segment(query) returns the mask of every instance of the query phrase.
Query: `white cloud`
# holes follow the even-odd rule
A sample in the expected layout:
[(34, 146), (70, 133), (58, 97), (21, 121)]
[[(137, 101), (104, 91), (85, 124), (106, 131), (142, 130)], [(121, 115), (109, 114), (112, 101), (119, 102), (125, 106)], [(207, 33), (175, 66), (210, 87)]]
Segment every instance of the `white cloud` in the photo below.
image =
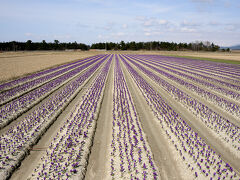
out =
[(203, 23), (198, 22), (194, 22), (185, 20), (183, 22), (182, 21), (180, 25), (183, 26), (189, 26), (194, 27), (203, 25)]
[(152, 29), (146, 28), (144, 29), (143, 29), (145, 37), (146, 36), (157, 36), (163, 34), (163, 32), (157, 29)]
[(123, 24), (122, 26), (125, 30), (126, 28), (127, 30), (128, 26), (127, 24)]
[(207, 24), (211, 26), (217, 26), (222, 24), (216, 21), (211, 21)]
[(145, 32), (144, 35), (146, 36), (148, 36), (153, 35), (149, 32)]
[(182, 32), (186, 32), (189, 33), (196, 32), (196, 29), (185, 27), (184, 27), (180, 28), (181, 33)]
[(28, 32), (23, 35), (30, 37), (31, 36), (33, 36), (33, 34)]
[(100, 33), (98, 36), (99, 39), (102, 39), (103, 37)]
[(137, 20), (140, 21), (143, 26), (148, 27), (155, 26), (159, 26), (168, 25), (169, 23), (170, 22), (164, 19), (150, 18), (142, 17), (138, 17)]
[(149, 28), (148, 28), (144, 28), (143, 31), (145, 32), (149, 32), (153, 30)]
[(150, 20), (145, 20), (143, 23), (144, 26), (155, 26), (156, 25), (153, 20), (149, 19)]
[(235, 24), (228, 24), (225, 26), (225, 30), (230, 31), (234, 31), (238, 29), (238, 26)]
[(222, 31), (223, 29), (227, 31), (234, 31), (239, 30), (240, 26), (240, 23), (227, 23), (215, 21), (211, 21), (208, 23), (206, 24), (210, 26), (213, 31), (214, 27), (216, 30), (216, 28), (221, 30)]
[(164, 25), (168, 24), (168, 21), (166, 20), (157, 20), (157, 21), (159, 25)]

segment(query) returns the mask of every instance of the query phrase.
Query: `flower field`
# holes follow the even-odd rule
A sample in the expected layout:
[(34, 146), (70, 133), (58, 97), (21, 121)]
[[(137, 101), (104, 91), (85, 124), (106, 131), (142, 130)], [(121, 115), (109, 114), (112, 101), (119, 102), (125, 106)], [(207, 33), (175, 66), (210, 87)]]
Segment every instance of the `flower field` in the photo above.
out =
[(49, 69), (41, 71), (7, 82), (0, 85), (0, 179), (140, 179), (240, 179), (240, 65), (235, 65), (206, 61), (156, 55), (114, 54), (101, 54)]

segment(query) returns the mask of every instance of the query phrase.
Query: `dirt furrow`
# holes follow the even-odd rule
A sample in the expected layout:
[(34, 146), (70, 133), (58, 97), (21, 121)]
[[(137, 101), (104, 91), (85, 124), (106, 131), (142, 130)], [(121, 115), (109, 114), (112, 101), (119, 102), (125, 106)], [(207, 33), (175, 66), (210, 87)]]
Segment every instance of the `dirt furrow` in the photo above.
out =
[(112, 95), (114, 86), (113, 83), (114, 78), (113, 77), (114, 73), (113, 73), (115, 62), (114, 57), (111, 65), (105, 87), (105, 90), (98, 119), (97, 122), (97, 126), (93, 142), (93, 146), (92, 146), (86, 173), (85, 178), (86, 180), (90, 180), (94, 179), (103, 180), (108, 176), (107, 167), (107, 163), (111, 161), (110, 160), (109, 154), (110, 154), (109, 150), (111, 143), (112, 118), (112, 111), (113, 99)]
[(180, 170), (178, 169), (182, 168), (179, 166), (177, 161), (173, 158), (174, 156), (172, 150), (169, 146), (169, 143), (166, 137), (164, 137), (164, 131), (158, 122), (158, 121), (151, 110), (131, 76), (124, 65), (121, 62), (121, 65), (127, 84), (130, 91), (141, 123), (144, 131), (147, 137), (148, 142), (154, 157), (154, 161), (156, 164), (160, 172), (159, 172), (161, 179), (181, 179), (180, 174)]
[[(217, 76), (219, 76), (219, 75), (223, 77), (224, 78), (228, 78), (233, 80), (231, 81), (234, 81), (239, 80), (232, 77), (226, 76), (228, 75), (219, 74), (218, 72), (210, 71), (209, 70), (200, 68), (200, 70), (198, 67), (188, 64), (182, 64), (174, 62), (168, 62), (166, 63), (171, 63), (171, 65), (178, 66), (182, 68), (185, 68), (189, 70), (188, 68), (192, 68), (190, 69), (194, 71), (196, 70), (196, 72), (202, 74), (202, 75), (206, 75), (206, 73), (210, 73), (212, 74), (211, 77), (214, 76), (216, 78), (220, 78), (221, 81), (223, 79)], [(231, 83), (235, 84), (234, 82)], [(164, 61), (166, 61), (165, 59)], [(156, 58), (155, 59), (156, 61)]]
[(240, 159), (233, 155), (227, 147), (217, 138), (201, 123), (199, 121), (193, 114), (186, 110), (186, 108), (184, 107), (177, 101), (168, 93), (164, 90), (156, 83), (151, 79), (148, 77), (138, 69), (132, 65), (137, 72), (152, 86), (155, 91), (159, 93), (164, 100), (170, 106), (191, 126), (193, 130), (199, 134), (205, 141), (205, 142), (213, 148), (215, 152), (219, 154), (225, 162), (228, 162), (235, 170), (239, 175), (240, 173)]
[[(211, 76), (204, 74), (196, 72), (192, 72), (200, 75), (202, 75), (206, 76), (206, 78), (198, 76), (198, 75), (193, 74), (190, 72), (186, 72), (183, 70), (175, 69), (179, 67), (179, 66), (172, 64), (160, 62), (162, 63), (158, 64), (159, 63), (155, 60), (149, 59), (146, 61), (144, 59), (140, 59), (138, 60), (143, 60), (144, 62), (149, 63), (152, 65), (156, 66), (156, 67), (160, 68), (159, 66), (162, 66), (178, 72), (183, 73), (190, 76), (197, 78), (204, 81), (208, 81), (208, 79), (205, 79), (209, 77), (217, 80), (223, 81), (223, 79), (219, 78), (214, 78)], [(229, 87), (226, 85), (224, 85), (224, 87), (225, 89), (230, 90), (236, 93), (240, 92), (239, 91), (235, 89), (233, 89)], [(221, 83), (217, 82), (214, 80), (210, 80), (211, 83), (217, 86), (223, 86)], [(231, 83), (231, 84), (238, 85), (240, 84), (235, 83)], [(166, 71), (165, 69), (161, 68), (163, 70)], [(170, 71), (168, 71), (166, 72), (170, 73)], [(187, 71), (189, 71), (188, 69)]]
[[(183, 88), (184, 91), (183, 92), (186, 90), (192, 94), (194, 98), (198, 100), (199, 97), (204, 105), (206, 101), (207, 103), (210, 107), (213, 107), (218, 109), (217, 112), (219, 114), (224, 114), (223, 117), (225, 117), (227, 119), (232, 119), (232, 122), (234, 122), (237, 124), (239, 124), (240, 120), (237, 114), (238, 111), (228, 112), (230, 111), (223, 109), (225, 108), (218, 104), (216, 104), (216, 101), (208, 100), (208, 97), (203, 97), (194, 91), (191, 90), (178, 83), (171, 79), (169, 79), (165, 76), (155, 70), (152, 70), (151, 68), (144, 65), (144, 66), (145, 68), (146, 69), (158, 74), (163, 80), (168, 81), (173, 85), (176, 87), (181, 88), (179, 87)], [(235, 101), (227, 99), (227, 100), (233, 104), (235, 104), (239, 106), (240, 104)], [(219, 96), (224, 98), (222, 99), (226, 99), (225, 96), (221, 96), (223, 95)], [(201, 86), (195, 85), (197, 86), (203, 89), (205, 89)], [(144, 64), (140, 64), (142, 63), (136, 62), (140, 65), (142, 65)], [(151, 65), (154, 69), (156, 67), (152, 65)], [(171, 73), (171, 75), (175, 76), (175, 74)], [(180, 77), (178, 77), (178, 79), (183, 79)], [(149, 63), (144, 63), (147, 64)], [(214, 94), (213, 92), (212, 94)], [(230, 108), (229, 110), (231, 110)]]
[[(52, 97), (63, 89), (69, 84), (73, 82), (80, 76), (85, 73), (85, 72), (91, 68), (96, 64), (99, 62), (97, 62), (85, 69), (74, 77), (74, 78), (64, 83), (57, 88), (52, 92), (51, 92), (45, 96), (41, 100), (37, 100), (28, 108), (20, 114), (17, 118), (12, 121), (6, 126), (1, 129), (0, 130), (0, 135), (9, 130), (7, 129), (9, 129), (14, 126), (19, 122), (23, 120), (25, 116), (26, 116), (35, 110), (43, 104), (48, 100), (48, 98)], [(103, 65), (99, 66), (102, 67)]]
[[(207, 89), (207, 91), (211, 92), (211, 93), (216, 95), (231, 102), (240, 106), (240, 104), (236, 99), (229, 97), (231, 96), (224, 95), (220, 92), (219, 91), (201, 84), (192, 80), (190, 80), (187, 78), (181, 76), (175, 73), (171, 72), (170, 72), (167, 70), (161, 67), (160, 67), (155, 63), (148, 62), (148, 61), (139, 60), (136, 62), (143, 62), (150, 65), (155, 67), (161, 70), (162, 71), (174, 76), (185, 81), (185, 82), (190, 83), (203, 89)], [(224, 87), (226, 90), (230, 90), (235, 93), (239, 93), (239, 92), (233, 89), (226, 88)], [(172, 68), (167, 67), (167, 68), (172, 69)], [(179, 71), (174, 69), (174, 70), (179, 72)], [(183, 73), (186, 74), (188, 73)], [(162, 75), (161, 76), (162, 78)]]
[(13, 174), (10, 179), (17, 180), (24, 180), (31, 175), (32, 171), (33, 172), (37, 165), (40, 161), (41, 157), (44, 155), (46, 150), (52, 141), (53, 139), (59, 131), (60, 128), (75, 108), (76, 105), (79, 104), (79, 100), (81, 100), (81, 97), (85, 94), (86, 90), (90, 87), (95, 78), (98, 74), (102, 67), (106, 64), (107, 60), (106, 60), (89, 79), (90, 80), (87, 80), (78, 94), (66, 108), (58, 117), (46, 132), (41, 138), (36, 145), (34, 145), (29, 153), (29, 155), (22, 161), (20, 166)]
[[(82, 64), (78, 66), (73, 68), (74, 69), (67, 70), (67, 71), (53, 77), (45, 81), (38, 83), (29, 88), (27, 88), (24, 90), (19, 90), (17, 93), (16, 89), (23, 87), (27, 84), (30, 84), (30, 87), (32, 81), (36, 81), (41, 78), (38, 78), (22, 84), (18, 86), (12, 88), (6, 91), (1, 92), (0, 95), (1, 99), (0, 106), (2, 106), (8, 103), (29, 93), (30, 92), (45, 86), (45, 85), (55, 81), (60, 78), (67, 74), (68, 74), (75, 71), (79, 68), (96, 60), (96, 58), (93, 59), (88, 62), (80, 62), (84, 64)], [(59, 72), (65, 70), (63, 69), (56, 72), (51, 73), (48, 75), (43, 76), (42, 78), (46, 77), (46, 76), (50, 76), (51, 74)], [(14, 95), (9, 97), (8, 91), (12, 92), (13, 90)], [(68, 79), (71, 79), (73, 78), (77, 75), (73, 75), (73, 76)], [(7, 100), (6, 98), (5, 100), (6, 96), (8, 96)], [(66, 79), (65, 83), (67, 81)], [(15, 88), (15, 92), (14, 91)], [(3, 97), (4, 99), (2, 99)]]
[[(217, 105), (210, 101), (208, 101), (204, 98), (198, 95), (185, 87), (181, 85), (180, 85), (174, 81), (167, 78), (159, 73), (155, 71), (154, 70), (154, 74), (158, 75), (160, 77), (164, 80), (176, 87), (180, 90), (186, 93), (191, 97), (197, 99), (198, 101), (212, 109), (212, 110), (236, 125), (240, 127), (240, 121), (239, 117), (234, 116), (230, 113), (224, 110)], [(152, 69), (146, 66), (143, 67), (146, 69), (152, 71)], [(235, 102), (232, 103), (235, 103), (240, 106), (240, 104)], [(202, 88), (202, 87), (198, 85), (198, 86)], [(173, 73), (172, 75), (174, 75)], [(179, 78), (181, 78), (180, 76)]]

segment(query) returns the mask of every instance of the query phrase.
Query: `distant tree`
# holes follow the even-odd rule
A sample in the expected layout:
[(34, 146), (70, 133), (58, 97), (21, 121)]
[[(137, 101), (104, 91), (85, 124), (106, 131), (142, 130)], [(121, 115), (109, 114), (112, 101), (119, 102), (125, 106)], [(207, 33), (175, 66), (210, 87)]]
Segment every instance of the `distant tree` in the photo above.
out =
[(211, 45), (211, 50), (214, 51), (218, 51), (220, 47), (216, 45), (213, 43)]
[(45, 40), (42, 40), (42, 41), (40, 45), (40, 50), (48, 50), (48, 45)]
[(55, 50), (59, 49), (59, 40), (54, 40), (54, 48)]
[(55, 45), (56, 44), (59, 44), (59, 40), (54, 40)]
[(129, 49), (132, 50), (137, 50), (136, 44), (135, 41), (133, 41), (129, 43)]
[(33, 46), (32, 48), (32, 42), (33, 41), (29, 40), (26, 42), (26, 48), (24, 49), (28, 50), (32, 50)]
[(126, 50), (126, 45), (124, 41), (121, 41), (120, 44), (120, 49), (122, 50)]

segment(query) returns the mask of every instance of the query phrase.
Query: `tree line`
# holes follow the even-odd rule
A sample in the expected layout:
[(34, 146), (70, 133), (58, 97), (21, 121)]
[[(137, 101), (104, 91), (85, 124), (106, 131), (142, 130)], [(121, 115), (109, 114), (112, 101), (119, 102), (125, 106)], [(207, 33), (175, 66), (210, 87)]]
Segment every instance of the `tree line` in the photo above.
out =
[(29, 40), (25, 42), (18, 42), (14, 41), (8, 42), (0, 42), (0, 50), (3, 51), (15, 51), (34, 50), (58, 50), (75, 49), (88, 50), (89, 48), (89, 46), (85, 44), (81, 43), (74, 42), (64, 43), (66, 42), (61, 43), (57, 40), (54, 40), (54, 42), (49, 42), (49, 43), (44, 40), (41, 42), (33, 42), (30, 40)]
[(197, 41), (190, 43), (184, 43), (164, 42), (159, 41), (143, 42), (136, 42), (134, 41), (130, 42), (126, 42), (122, 41), (118, 43), (110, 42), (106, 42), (94, 43), (90, 46), (82, 43), (72, 42), (64, 43), (66, 42), (59, 42), (58, 40), (54, 40), (54, 42), (47, 42), (44, 40), (41, 42), (33, 42), (29, 40), (25, 42), (10, 41), (12, 42), (0, 42), (0, 51), (13, 51), (36, 50), (57, 50), (76, 49), (87, 50), (91, 49), (122, 50), (162, 50), (175, 51), (182, 50), (205, 51), (217, 51), (221, 48), (219, 46), (214, 44), (207, 41), (205, 42)]
[(200, 42), (198, 41), (190, 43), (184, 43), (164, 42), (157, 41), (145, 42), (135, 42), (135, 41), (124, 43), (126, 42), (122, 41), (119, 43), (108, 42), (104, 43), (95, 43), (91, 45), (91, 49), (97, 49), (116, 50), (162, 50), (173, 51), (184, 50), (203, 51), (217, 51), (221, 48), (219, 46), (209, 42)]

